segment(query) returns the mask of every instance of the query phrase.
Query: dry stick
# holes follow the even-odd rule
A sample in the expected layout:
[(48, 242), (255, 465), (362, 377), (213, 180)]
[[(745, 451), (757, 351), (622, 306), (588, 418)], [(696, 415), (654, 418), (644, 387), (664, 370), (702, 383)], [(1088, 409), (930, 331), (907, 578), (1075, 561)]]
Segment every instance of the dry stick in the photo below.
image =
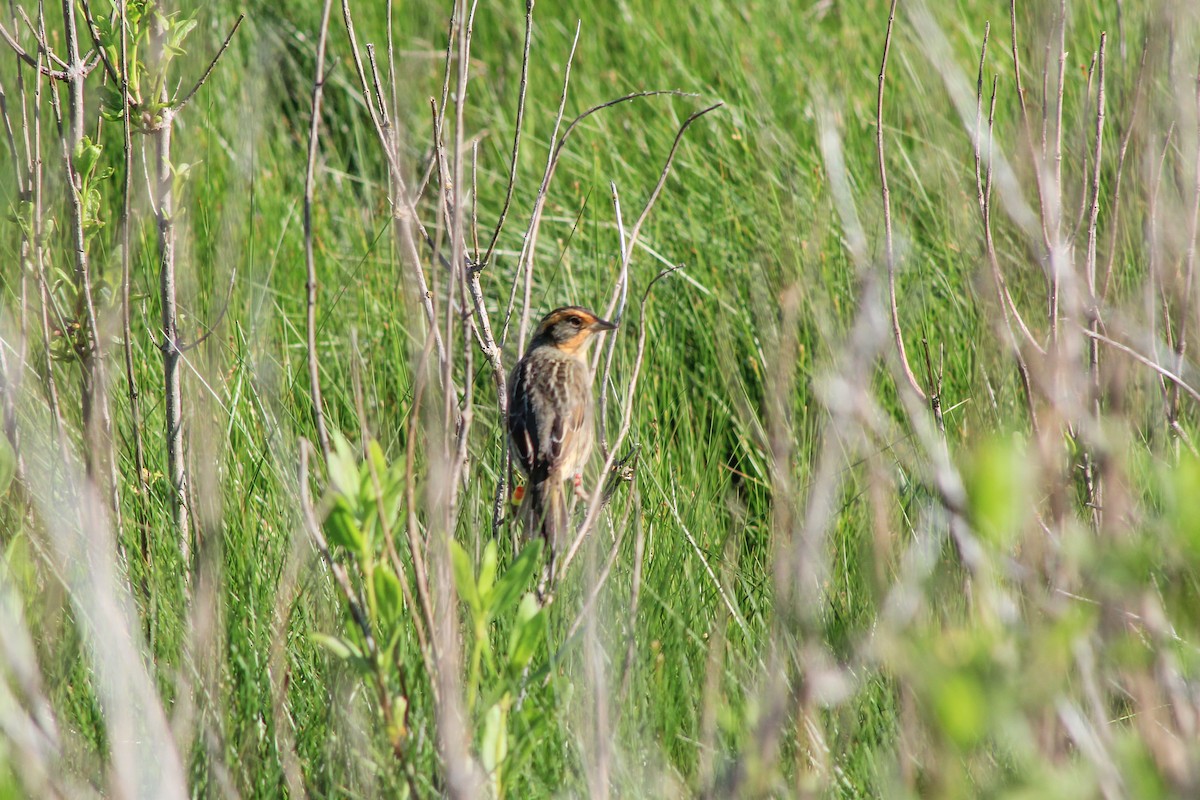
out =
[(181, 111), (193, 98), (208, 79), (228, 47), (233, 37), (245, 18), (245, 14), (240, 14), (218, 50), (213, 57), (205, 70), (186, 95), (181, 99), (173, 103), (175, 111)]
[[(54, 370), (50, 334), (51, 328), (50, 313), (53, 303), (48, 281), (44, 242), (43, 211), (43, 177), (42, 140), (42, 89), (44, 73), (40, 68), (35, 71), (32, 151), (33, 161), (33, 228), (34, 250), (41, 307), (41, 334), (43, 350), (46, 355), (46, 375), (45, 380), (48, 402), (54, 424), (54, 435), (59, 451), (59, 464), (68, 464), (64, 423)], [(37, 65), (40, 67), (43, 51), (39, 50)], [(44, 22), (44, 16), (39, 4), (39, 21)], [(56, 474), (52, 468), (52, 478)]]
[[(1100, 324), (1099, 305), (1096, 289), (1097, 235), (1100, 193), (1100, 178), (1105, 112), (1105, 67), (1107, 34), (1101, 32), (1097, 59), (1097, 108), (1093, 157), (1093, 165), (1087, 251), (1085, 264), (1089, 295), (1088, 329), (1097, 333)], [(1084, 478), (1088, 501), (1093, 513), (1093, 524), (1098, 531), (1101, 525), (1102, 493), (1092, 447), (1086, 447), (1084, 455)], [(1099, 425), (1101, 413), (1101, 396), (1098, 340), (1091, 338), (1089, 344), (1089, 368), (1095, 424)]]
[(1057, 91), (1054, 155), (1054, 195), (1050, 209), (1053, 215), (1054, 229), (1049, 258), (1052, 279), (1051, 283), (1050, 314), (1051, 338), (1057, 350), (1061, 279), (1066, 265), (1063, 263), (1064, 247), (1062, 232), (1063, 201), (1062, 166), (1063, 101), (1064, 93), (1066, 52), (1065, 48), (1066, 0), (1061, 0), (1059, 19), (1059, 65)]
[(1136, 351), (1132, 348), (1095, 331), (1090, 328), (1081, 328), (1081, 333), (1094, 341), (1103, 343), (1128, 355), (1137, 361), (1152, 369), (1198, 403), (1200, 403), (1200, 391), (1192, 387), (1181, 377), (1176, 373), (1167, 368), (1162, 366), (1154, 360)]
[(139, 548), (144, 567), (148, 574), (151, 568), (151, 553), (148, 510), (149, 489), (143, 440), (139, 392), (134, 366), (131, 308), (131, 243), (133, 172), (132, 126), (129, 87), (129, 64), (126, 4), (120, 3), (120, 84), (122, 95), (122, 137), (124, 176), (122, 192), (121, 263), (121, 304), (123, 346), (125, 373), (130, 409), (131, 434), (133, 438), (139, 521)]
[(542, 183), (537, 194), (525, 240), (518, 263), (518, 275), (524, 263), (524, 279), (522, 312), (518, 333), (518, 358), (523, 355), (530, 317), (531, 307), (533, 271), (537, 240), (542, 214), (550, 180), (553, 172), (559, 132), (565, 108), (569, 85), (571, 69), (579, 38), (582, 22), (577, 22), (576, 30), (565, 65), (562, 91), (551, 139), (551, 145)]
[(107, 472), (107, 492), (115, 530), (122, 529), (122, 514), (116, 456), (113, 450), (112, 423), (108, 400), (103, 343), (95, 306), (90, 262), (87, 250), (81, 177), (75, 165), (74, 154), (84, 137), (84, 77), (79, 50), (74, 0), (63, 0), (62, 4), (68, 65), (68, 94), (66, 135), (63, 141), (63, 157), (68, 181), (73, 244), (75, 255), (75, 284), (83, 298), (88, 330), (86, 351), (82, 356), (81, 400), (84, 430), (88, 446), (85, 451), (85, 466), (89, 479), (96, 480), (97, 468), (96, 457)]
[(313, 84), (305, 182), (303, 215), (306, 274), (306, 328), (308, 352), (307, 356), (310, 394), (313, 419), (322, 456), (327, 463), (330, 453), (330, 443), (325, 421), (320, 380), (320, 367), (316, 344), (317, 326), (316, 311), (318, 287), (313, 244), (313, 230), (312, 209), (320, 126), (320, 114), (325, 78), (324, 67), (332, 0), (325, 0), (318, 35), (314, 80)]
[(472, 249), (471, 254), (468, 258), (467, 269), (475, 269), (480, 260), (480, 254), (478, 228), (478, 155), (480, 138), (476, 137), (471, 144), (471, 185), (469, 194), (471, 199), (471, 219), (470, 226), (472, 241)]
[[(580, 123), (595, 113), (635, 99), (667, 95), (683, 97), (694, 97), (698, 95), (674, 90), (656, 90), (631, 93), (605, 102), (592, 107), (575, 117), (566, 128), (556, 144), (552, 143), (550, 160), (539, 191), (539, 196), (543, 201), (562, 153), (571, 134)], [(541, 211), (535, 208), (535, 214), (531, 220), (519, 258), (516, 278), (511, 290), (499, 344), (503, 348), (508, 341), (509, 327), (515, 307), (517, 289), (519, 282), (521, 267), (525, 260), (529, 237), (529, 231), (540, 224)]]
[[(473, 0), (466, 24), (460, 30), (458, 42), (458, 67), (455, 96), (453, 175), (450, 191), (452, 205), (450, 222), (451, 250), (451, 265), (446, 307), (447, 317), (446, 342), (452, 342), (456, 285), (462, 299), (463, 307), (467, 307), (465, 239), (465, 201), (463, 196), (465, 108), (469, 85), (469, 62), (471, 39), (477, 0)], [(464, 389), (457, 424), (455, 455), (451, 462), (447, 535), (452, 536), (456, 527), (459, 479), (467, 458), (468, 438), (473, 416), (473, 355), (471, 338), (465, 324), (462, 334), (464, 362)], [(455, 400), (453, 392), (447, 390), (444, 423), (449, 431)], [(443, 385), (452, 386), (453, 367), (452, 359), (447, 357)]]
[[(1089, 202), (1091, 198), (1089, 175), (1091, 171), (1089, 155), (1087, 151), (1088, 133), (1086, 126), (1080, 126), (1080, 146), (1082, 162), (1080, 188), (1080, 196), (1078, 212), (1068, 240), (1074, 245), (1090, 206)], [(1092, 85), (1095, 77), (1098, 56), (1094, 51), (1088, 70), (1088, 76), (1085, 92), (1084, 108), (1080, 118), (1085, 119), (1089, 116), (1089, 109)], [(1096, 165), (1097, 172), (1100, 165)]]
[[(34, 154), (30, 138), (31, 129), (28, 105), (24, 65), (19, 57), (14, 56), (16, 71), (16, 86), (20, 104), (25, 180), (24, 198), (31, 202), (33, 197), (34, 167)], [(14, 392), (19, 391), (25, 379), (25, 370), (28, 365), (27, 355), (30, 344), (28, 311), (29, 307), (27, 274), (23, 266), (20, 295), (20, 330), (22, 339), (19, 352), (21, 372), (14, 387)], [(17, 453), (16, 476), (23, 481), (26, 474), (24, 461), (19, 442), (19, 434), (14, 424), (9, 436)], [(29, 266), (28, 272), (36, 273), (38, 268), (31, 255), (32, 245), (27, 236), (22, 248), (22, 263)], [(37, 231), (40, 223), (30, 219), (30, 233)], [(15, 164), (17, 158), (14, 144), (13, 149)], [(10, 0), (10, 9), (14, 8), (13, 0)]]
[[(982, 154), (983, 94), (983, 75), (990, 29), (990, 24), (986, 24), (984, 33), (977, 79), (977, 108), (974, 151), (977, 197), (984, 229), (985, 246), (1006, 324), (1011, 331), (1010, 317), (1015, 319), (1026, 343), (1042, 355), (1044, 351), (1026, 324), (1012, 296), (1000, 265), (996, 250), (992, 227), (991, 206), (991, 192), (993, 176), (993, 137), (997, 80), (993, 79), (990, 108), (988, 118), (988, 149), (985, 175)], [(1014, 337), (1013, 345), (1016, 350), (1024, 381), (1028, 379), (1028, 370)]]
[(397, 74), (396, 73), (396, 61), (393, 30), (394, 26), (394, 0), (386, 0), (385, 18), (386, 22), (386, 42), (389, 82), (391, 90), (392, 112), (393, 119), (399, 119), (400, 115)]
[[(348, 0), (342, 0), (341, 6), (351, 48), (351, 52), (365, 105), (388, 162), (392, 196), (393, 234), (412, 270), (427, 322), (434, 338), (440, 364), (446, 361), (446, 352), (438, 326), (433, 300), (409, 223), (420, 224), (399, 163), (396, 143), (390, 133), (390, 128), (378, 115), (369, 82), (363, 64)], [(453, 387), (447, 386), (446, 391), (451, 392)]]
[[(436, 666), (440, 661), (436, 639), (433, 635), (435, 624), (429, 582), (429, 575), (424, 556), (426, 545), (420, 536), (416, 496), (416, 466), (415, 459), (421, 403), (426, 385), (428, 362), (435, 346), (431, 332), (426, 337), (426, 342), (416, 366), (412, 401), (407, 429), (405, 459), (405, 483), (407, 515), (406, 522), (406, 532), (419, 604), (430, 636), (428, 641), (432, 663)], [(436, 673), (431, 671), (429, 684), (433, 693), (435, 706), (440, 703), (440, 689), (435, 677)]]
[[(614, 465), (617, 452), (626, 439), (632, 423), (633, 402), (644, 357), (647, 328), (645, 309), (650, 293), (656, 282), (682, 267), (682, 265), (660, 271), (647, 285), (639, 306), (640, 325), (637, 343), (637, 350), (632, 373), (625, 397), (622, 421), (611, 449), (607, 454), (596, 485), (589, 499), (585, 518), (557, 573), (564, 574), (605, 503), (602, 500), (606, 479)], [(630, 234), (625, 257), (633, 252), (639, 230), (652, 209), (669, 175), (675, 155), (687, 129), (699, 118), (721, 107), (724, 103), (716, 103), (691, 114), (680, 126), (656, 184), (643, 210)]]
[[(183, 420), (177, 300), (175, 265), (174, 188), (171, 159), (171, 140), (175, 110), (170, 105), (164, 79), (160, 88), (159, 101), (164, 104), (159, 127), (150, 134), (154, 144), (152, 197), (158, 237), (162, 340), (159, 345), (162, 354), (166, 425), (165, 434), (168, 479), (171, 489), (173, 521), (184, 565), (191, 564), (191, 541), (183, 435)], [(161, 20), (155, 20), (155, 37), (165, 36)]]
[[(479, 272), (489, 265), (507, 217), (514, 191), (523, 126), (531, 47), (533, 0), (527, 0), (526, 9), (525, 34), (517, 112), (514, 128), (512, 153), (505, 199), (485, 255), (480, 259), (476, 245), (476, 263), (467, 271), (467, 283), (475, 313), (475, 328), (483, 351), (491, 366), (496, 387), (499, 418), (503, 421), (507, 419), (508, 401), (507, 379), (502, 361), (502, 348), (495, 340), (480, 283)], [(504, 506), (508, 491), (508, 473), (509, 445), (507, 436), (502, 436), (502, 454), (493, 504), (493, 536), (497, 535), (503, 519)]]
[(1020, 327), (1025, 333), (1026, 341), (1041, 355), (1044, 351), (1030, 333), (1009, 294), (996, 251), (992, 227), (992, 206), (991, 201), (994, 169), (993, 160), (993, 137), (996, 101), (996, 79), (993, 80), (988, 122), (988, 157), (981, 209), (984, 219), (985, 241), (1000, 299), (1006, 325), (1017, 364), (1032, 429), (1037, 434), (1039, 426), (1030, 372), (1025, 356), (1013, 333), (1009, 317), (1010, 311), (1016, 318)]
[(1100, 294), (1101, 303), (1107, 297), (1113, 272), (1117, 247), (1117, 239), (1119, 227), (1121, 190), (1123, 173), (1127, 152), (1135, 129), (1141, 102), (1144, 92), (1144, 81), (1146, 65), (1149, 49), (1149, 38), (1143, 44), (1131, 115), (1121, 139), (1114, 183), (1112, 213), (1108, 246), (1108, 254), (1103, 285)]
[(597, 518), (603, 505), (601, 501), (606, 477), (612, 469), (616, 452), (623, 443), (631, 427), (633, 402), (644, 357), (647, 324), (645, 312), (646, 304), (652, 289), (657, 282), (668, 275), (682, 268), (682, 265), (660, 271), (648, 284), (640, 302), (640, 317), (641, 321), (633, 370), (626, 393), (623, 417), (617, 436), (601, 470), (600, 477), (588, 501), (587, 513), (560, 567), (556, 567), (556, 574), (554, 578), (565, 573), (587, 534)]
[[(104, 66), (109, 79), (114, 85), (121, 87), (123, 100), (127, 104), (136, 102), (128, 93), (128, 82), (122, 78), (118, 66), (112, 63), (99, 37), (99, 31), (92, 14), (88, 0), (80, 0), (80, 5), (84, 15), (85, 24), (95, 52)], [(124, 23), (126, 12), (123, 2), (119, 9), (119, 18), (122, 22), (122, 36), (125, 36)], [(119, 68), (124, 70), (124, 65)]]
[[(41, 51), (46, 54), (49, 60), (64, 69), (64, 76), (61, 80), (65, 82), (69, 77), (69, 65), (53, 51), (49, 44), (45, 31), (44, 26), (35, 26), (28, 16), (23, 7), (19, 6), (15, 9), (20, 15), (27, 28), (38, 44)], [(43, 5), (39, 5), (39, 15), (44, 13)], [(14, 30), (17, 22), (14, 18)], [(41, 16), (38, 23), (42, 21)]]
[[(55, 70), (47, 66), (42, 65), (40, 55), (36, 58), (28, 53), (17, 41), (14, 35), (0, 22), (0, 35), (18, 58), (36, 70), (39, 74), (58, 81), (67, 81), (69, 76), (67, 70)], [(47, 48), (41, 47), (44, 37), (39, 40), (39, 49), (49, 57), (59, 61)]]
[[(9, 366), (5, 348), (0, 347), (0, 390), (3, 394), (4, 432), (16, 457), (15, 474), (18, 481), (24, 481), (24, 467), (20, 444), (20, 433), (17, 423), (15, 400), (19, 384), (26, 368), (26, 344), (27, 336), (26, 305), (26, 273), (30, 264), (31, 243), (25, 226), (20, 224), (19, 267), (20, 322), (19, 341), (17, 345), (17, 365)], [(3, 119), (6, 139), (13, 165), (19, 200), (27, 201), (31, 190), (28, 185), (32, 178), (32, 170), (27, 161), (23, 162), (18, 153), (4, 88), (0, 84), (0, 115)], [(16, 65), (19, 76), (23, 71), (19, 58)], [(19, 93), (24, 91), (23, 81), (18, 78)]]
[[(614, 289), (614, 295), (607, 312), (611, 321), (619, 325), (624, 316), (628, 290), (629, 268), (633, 252), (642, 227), (663, 189), (676, 153), (687, 127), (701, 116), (721, 107), (724, 103), (718, 103), (692, 114), (679, 129), (674, 140), (665, 165), (653, 190), (629, 234), (625, 234), (618, 195), (615, 183), (610, 184), (614, 200), (614, 209), (617, 222), (622, 263), (618, 284)], [(607, 413), (607, 387), (609, 383), (616, 340), (616, 334), (601, 333), (606, 338), (605, 368), (601, 381), (600, 406), (599, 410), (601, 450), (606, 459), (609, 455), (604, 421)], [(594, 358), (593, 373), (596, 365)]]
[[(457, 40), (458, 4), (456, 1), (453, 5), (447, 33), (447, 45), (444, 60), (444, 70), (440, 103), (436, 106), (435, 121), (443, 118), (447, 107), (450, 89), (451, 67), (454, 57), (454, 45)], [(414, 193), (414, 205), (423, 198), (429, 182), (433, 176), (437, 157), (436, 147), (441, 140), (442, 132), (436, 123), (432, 133), (435, 148), (429, 159), (425, 172)]]
[(526, 0), (525, 32), (518, 100), (509, 175), (505, 196), (499, 217), (486, 252), (482, 259), (478, 259), (477, 269), (483, 269), (489, 264), (506, 221), (514, 191), (519, 155), (527, 89), (532, 32), (534, 0)]
[[(1021, 74), (1021, 66), (1017, 41), (1016, 0), (1010, 0), (1010, 19), (1011, 53), (1015, 83), (1020, 109), (1026, 144), (1031, 158), (1037, 160), (1037, 153), (1033, 138), (1033, 134), (1025, 98)], [(1043, 160), (1037, 162), (1034, 172), (1035, 185), (1037, 191), (1039, 208), (1042, 212), (1039, 217), (1045, 251), (1048, 255), (1052, 246), (1047, 224), (1045, 188), (1042, 168), (1044, 161), (1044, 151), (1042, 152)]]
[(891, 1), (879, 74), (876, 111), (876, 138), (878, 162), (881, 185), (881, 197), (884, 215), (885, 255), (888, 278), (892, 332), (903, 372), (913, 392), (924, 402), (928, 402), (929, 398), (918, 382), (909, 363), (904, 344), (897, 303), (895, 279), (895, 258), (890, 200), (885, 158), (883, 120), (883, 109), (887, 62), (889, 57), (897, 0)]
[[(1175, 344), (1176, 372), (1181, 371), (1187, 344), (1187, 333), (1191, 310), (1194, 278), (1197, 259), (1197, 237), (1200, 232), (1200, 138), (1198, 138), (1192, 211), (1190, 219), (1185, 264), (1184, 284), (1178, 321), (1178, 333)], [(1178, 388), (1171, 390), (1170, 411), (1172, 421), (1178, 418)], [(1196, 100), (1198, 112), (1200, 112), (1200, 74), (1196, 81)]]
[[(618, 191), (615, 182), (610, 182), (619, 243), (619, 252), (621, 260), (617, 284), (605, 313), (605, 318), (619, 326), (620, 319), (624, 314), (628, 293), (629, 249), (626, 236)], [(611, 336), (604, 342), (607, 346), (604, 350), (605, 366), (600, 383), (599, 406), (597, 416), (599, 420), (599, 443), (602, 456), (607, 459), (609, 452), (607, 441), (607, 427), (605, 423), (607, 416), (608, 388), (616, 341), (616, 336)], [(601, 350), (597, 347), (590, 370), (594, 376), (597, 369)]]

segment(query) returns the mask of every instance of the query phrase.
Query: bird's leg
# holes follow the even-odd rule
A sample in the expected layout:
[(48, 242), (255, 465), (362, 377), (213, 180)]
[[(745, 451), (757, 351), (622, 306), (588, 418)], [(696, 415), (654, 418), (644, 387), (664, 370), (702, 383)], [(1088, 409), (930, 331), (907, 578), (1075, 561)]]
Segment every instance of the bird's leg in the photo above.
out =
[(582, 473), (577, 473), (573, 479), (573, 486), (576, 496), (580, 499), (586, 501), (590, 499), (588, 494), (582, 487)]

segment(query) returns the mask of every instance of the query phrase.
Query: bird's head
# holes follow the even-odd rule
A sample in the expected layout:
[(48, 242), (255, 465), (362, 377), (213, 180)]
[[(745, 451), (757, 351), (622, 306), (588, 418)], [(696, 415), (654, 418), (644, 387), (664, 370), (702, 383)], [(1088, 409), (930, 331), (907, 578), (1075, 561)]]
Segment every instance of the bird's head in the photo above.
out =
[(567, 306), (556, 309), (545, 316), (534, 333), (533, 342), (537, 344), (548, 344), (568, 353), (575, 353), (583, 347), (592, 334), (615, 329), (616, 325), (597, 316), (588, 309), (577, 306)]

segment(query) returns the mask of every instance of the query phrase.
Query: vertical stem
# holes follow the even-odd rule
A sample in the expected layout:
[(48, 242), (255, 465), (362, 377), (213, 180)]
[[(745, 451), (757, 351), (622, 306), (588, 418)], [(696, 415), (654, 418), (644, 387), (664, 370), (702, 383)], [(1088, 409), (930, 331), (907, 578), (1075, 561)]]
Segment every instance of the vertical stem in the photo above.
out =
[(75, 254), (75, 287), (82, 296), (87, 326), (86, 349), (81, 358), (82, 382), (82, 410), (85, 435), (89, 446), (85, 448), (85, 463), (88, 477), (96, 481), (98, 453), (101, 465), (107, 467), (109, 503), (114, 516), (115, 530), (121, 530), (121, 514), (115, 456), (112, 451), (111, 424), (104, 373), (104, 355), (92, 289), (90, 264), (88, 259), (82, 191), (82, 179), (74, 162), (74, 154), (84, 135), (84, 66), (79, 51), (74, 0), (63, 0), (62, 4), (68, 59), (68, 106), (66, 136), (64, 140), (64, 159), (68, 174), (73, 243)]
[(904, 343), (898, 312), (895, 277), (895, 260), (889, 188), (886, 168), (883, 123), (883, 108), (887, 65), (896, 10), (897, 0), (891, 1), (878, 81), (876, 124), (877, 152), (884, 217), (885, 241), (885, 254), (889, 291), (890, 311), (893, 335), (896, 344), (901, 366), (910, 387), (923, 402), (928, 399), (925, 392), (920, 386), (909, 363)]
[(307, 168), (305, 181), (304, 214), (305, 255), (307, 274), (307, 326), (308, 366), (313, 418), (322, 455), (327, 462), (330, 452), (330, 445), (324, 417), (318, 358), (316, 350), (316, 307), (318, 286), (313, 248), (312, 208), (320, 121), (320, 113), (324, 84), (324, 67), (332, 0), (325, 0), (317, 46), (315, 74), (312, 95), (312, 110), (309, 132)]
[[(163, 109), (161, 125), (153, 134), (156, 189), (156, 217), (160, 258), (160, 285), (164, 390), (166, 422), (166, 450), (172, 498), (173, 519), (185, 564), (190, 563), (191, 548), (183, 442), (182, 403), (179, 363), (181, 354), (178, 341), (175, 260), (175, 235), (173, 217), (173, 182), (171, 158), (171, 141), (174, 111), (170, 106)], [(163, 102), (168, 101), (165, 87), (160, 96)]]
[[(1098, 216), (1101, 185), (1100, 175), (1106, 100), (1105, 87), (1106, 34), (1101, 32), (1097, 63), (1097, 105), (1090, 209), (1086, 263), (1086, 276), (1088, 284), (1089, 298), (1088, 327), (1093, 334), (1098, 333), (1100, 321), (1099, 300), (1096, 281)], [(1085, 453), (1085, 478), (1088, 501), (1091, 506), (1094, 525), (1098, 529), (1101, 523), (1102, 497), (1094, 447), (1088, 447)], [(1095, 425), (1100, 423), (1101, 390), (1098, 357), (1099, 342), (1093, 335), (1089, 340), (1089, 372)]]
[(133, 442), (140, 521), (139, 549), (143, 563), (148, 571), (150, 564), (150, 552), (148, 522), (145, 511), (149, 488), (146, 479), (145, 456), (142, 436), (139, 391), (134, 368), (131, 316), (131, 212), (133, 188), (133, 160), (131, 110), (129, 104), (129, 64), (126, 22), (126, 5), (122, 2), (120, 6), (120, 72), (122, 95), (123, 151), (124, 173), (121, 237), (122, 251), (121, 301), (123, 346), (127, 388), (130, 405), (130, 425)]

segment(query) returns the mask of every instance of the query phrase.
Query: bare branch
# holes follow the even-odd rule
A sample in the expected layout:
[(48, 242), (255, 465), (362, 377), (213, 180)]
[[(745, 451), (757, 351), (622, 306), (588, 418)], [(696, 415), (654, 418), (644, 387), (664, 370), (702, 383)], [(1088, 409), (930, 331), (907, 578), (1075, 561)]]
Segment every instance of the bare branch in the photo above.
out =
[(518, 100), (509, 173), (505, 196), (499, 217), (485, 255), (477, 262), (476, 269), (483, 269), (489, 264), (507, 217), (514, 191), (524, 116), (529, 67), (532, 32), (534, 0), (526, 0), (525, 33)]
[[(578, 124), (595, 113), (635, 99), (668, 95), (682, 97), (695, 97), (699, 95), (675, 90), (657, 90), (631, 93), (592, 107), (575, 117), (564, 131), (556, 146), (552, 147), (552, 154), (539, 193), (539, 201), (544, 202), (544, 195), (552, 178), (559, 159), (571, 134)], [(509, 299), (500, 341), (501, 348), (507, 343), (510, 323), (514, 311), (517, 286), (514, 282)], [(535, 213), (527, 230), (526, 243), (523, 247), (518, 266), (519, 274), (528, 246), (529, 234), (540, 222), (541, 211), (535, 200)]]
[[(55, 70), (42, 65), (39, 59), (35, 58), (25, 51), (4, 25), (0, 22), (0, 36), (20, 59), (36, 69), (39, 73), (57, 81), (65, 81), (69, 79), (68, 71), (64, 70)], [(52, 57), (52, 53), (46, 48), (40, 48), (46, 53), (48, 57)]]
[(1081, 328), (1081, 332), (1095, 341), (1101, 342), (1128, 355), (1140, 363), (1152, 369), (1200, 404), (1200, 392), (1191, 386), (1176, 373), (1162, 366), (1152, 359), (1138, 352), (1126, 345), (1088, 328)]
[(320, 380), (320, 367), (316, 344), (316, 311), (318, 288), (314, 251), (312, 210), (315, 182), (315, 175), (320, 125), (320, 114), (325, 80), (324, 67), (332, 0), (325, 0), (319, 29), (312, 95), (305, 181), (303, 218), (306, 273), (306, 319), (308, 376), (313, 418), (322, 455), (327, 461), (330, 453), (330, 441), (325, 421)]
[(896, 262), (894, 250), (890, 196), (887, 175), (884, 142), (883, 111), (887, 62), (889, 55), (897, 0), (891, 1), (878, 82), (876, 117), (876, 140), (884, 219), (885, 255), (888, 278), (890, 307), (893, 335), (902, 369), (909, 385), (915, 394), (924, 402), (929, 398), (919, 384), (910, 366), (905, 348), (898, 310), (895, 280)]
[(614, 464), (615, 454), (624, 442), (632, 424), (633, 403), (643, 362), (647, 332), (647, 327), (645, 310), (651, 291), (656, 283), (665, 277), (682, 268), (682, 264), (675, 267), (662, 270), (650, 281), (644, 292), (639, 306), (641, 323), (638, 335), (636, 354), (630, 379), (626, 392), (622, 421), (616, 438), (601, 470), (601, 477), (589, 498), (585, 519), (578, 529), (574, 540), (553, 577), (555, 579), (565, 573), (586, 536), (595, 522), (603, 505), (600, 501), (605, 488), (605, 481)]
[(245, 18), (245, 14), (240, 14), (218, 50), (201, 76), (183, 98), (174, 104), (175, 111), (180, 111), (189, 103), (208, 79), (231, 42), (232, 38), (239, 28)]

